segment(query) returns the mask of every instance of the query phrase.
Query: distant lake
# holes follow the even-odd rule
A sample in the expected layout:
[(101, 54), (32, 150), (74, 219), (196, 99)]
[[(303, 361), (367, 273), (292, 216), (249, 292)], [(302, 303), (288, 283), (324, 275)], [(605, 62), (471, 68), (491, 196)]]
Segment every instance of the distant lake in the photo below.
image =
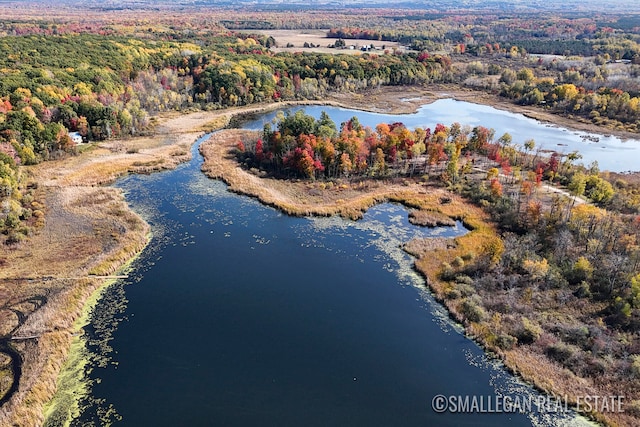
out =
[[(625, 140), (612, 136), (606, 136), (570, 130), (541, 122), (523, 115), (500, 110), (489, 106), (448, 99), (442, 99), (420, 107), (416, 113), (398, 115), (373, 113), (327, 106), (315, 106), (293, 107), (284, 110), (295, 111), (302, 108), (307, 114), (318, 118), (323, 110), (331, 116), (338, 126), (352, 117), (357, 116), (361, 124), (374, 128), (379, 123), (403, 122), (409, 128), (423, 127), (433, 129), (438, 122), (448, 126), (455, 122), (473, 127), (479, 125), (495, 129), (495, 139), (508, 132), (513, 138), (513, 143), (522, 146), (527, 139), (534, 139), (536, 146), (546, 150), (551, 150), (566, 154), (576, 150), (584, 157), (575, 163), (587, 165), (596, 160), (600, 169), (618, 172), (631, 171), (640, 171), (640, 139)], [(261, 115), (259, 119), (248, 122), (243, 127), (259, 130), (276, 116), (276, 111), (269, 114)], [(597, 138), (599, 142), (594, 142), (589, 139)]]
[(202, 161), (195, 144), (193, 160), (173, 171), (125, 178), (118, 182), (132, 206), (153, 226), (153, 240), (134, 265), (130, 277), (111, 286), (93, 312), (91, 325), (86, 328), (93, 354), (90, 377), (95, 381), (80, 417), (71, 425), (102, 425), (107, 417), (117, 426), (529, 426), (581, 425), (581, 420), (559, 414), (437, 414), (430, 405), (436, 395), (525, 398), (539, 394), (510, 375), (461, 332), (427, 290), (423, 279), (412, 270), (412, 259), (399, 246), (415, 236), (456, 236), (467, 232), (461, 225), (430, 229), (410, 225), (405, 208), (391, 203), (370, 208), (360, 222), (334, 218), (296, 218), (287, 216), (252, 199), (229, 193), (223, 183), (208, 179), (199, 171)]

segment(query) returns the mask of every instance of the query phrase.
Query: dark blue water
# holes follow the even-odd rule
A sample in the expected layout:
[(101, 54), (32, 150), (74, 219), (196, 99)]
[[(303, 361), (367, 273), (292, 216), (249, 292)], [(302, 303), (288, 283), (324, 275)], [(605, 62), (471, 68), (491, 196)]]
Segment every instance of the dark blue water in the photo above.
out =
[(205, 178), (199, 170), (201, 161), (194, 146), (194, 161), (173, 171), (147, 176), (131, 176), (119, 182), (133, 206), (153, 225), (154, 239), (133, 267), (130, 278), (113, 286), (95, 309), (93, 324), (87, 330), (93, 340), (90, 348), (96, 352), (112, 349), (100, 363), (94, 361), (92, 395), (75, 426), (91, 421), (100, 426), (108, 418), (120, 426), (506, 426), (559, 425), (561, 419), (537, 414), (437, 414), (430, 405), (435, 395), (527, 396), (536, 394), (485, 357), (480, 349), (454, 326), (425, 290), (423, 281), (411, 270), (411, 259), (398, 246), (414, 236), (463, 234), (464, 227), (429, 229), (412, 226), (403, 207), (386, 203), (369, 210), (363, 220), (355, 222), (334, 218), (291, 218), (250, 199), (229, 193), (222, 183)]
[[(554, 151), (565, 155), (577, 150), (583, 157), (575, 163), (589, 165), (593, 162), (598, 162), (600, 169), (618, 172), (640, 170), (640, 140), (636, 139), (623, 141), (616, 137), (608, 135), (597, 135), (580, 132), (546, 124), (530, 118), (484, 105), (449, 99), (442, 99), (421, 107), (415, 114), (396, 115), (366, 112), (326, 106), (292, 107), (289, 111), (303, 109), (309, 115), (319, 118), (321, 112), (325, 111), (331, 116), (338, 126), (355, 115), (363, 125), (373, 128), (380, 123), (402, 122), (409, 128), (421, 127), (434, 129), (436, 124), (441, 123), (448, 126), (455, 122), (473, 127), (482, 126), (495, 129), (495, 140), (507, 132), (512, 136), (514, 144), (523, 147), (526, 140), (533, 139), (537, 148)], [(265, 123), (269, 122), (275, 117), (276, 111), (247, 123), (245, 127), (261, 130)], [(598, 138), (597, 143), (587, 138)]]

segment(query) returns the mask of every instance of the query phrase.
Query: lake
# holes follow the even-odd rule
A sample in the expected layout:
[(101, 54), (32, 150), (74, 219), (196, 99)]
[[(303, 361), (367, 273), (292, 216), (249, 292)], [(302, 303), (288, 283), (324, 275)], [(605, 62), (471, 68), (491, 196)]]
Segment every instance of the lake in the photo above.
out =
[[(575, 163), (581, 163), (586, 166), (597, 160), (600, 169), (616, 172), (640, 171), (640, 139), (625, 140), (612, 136), (590, 134), (543, 123), (520, 114), (499, 110), (489, 106), (450, 99), (442, 99), (421, 107), (416, 113), (399, 115), (364, 112), (328, 106), (315, 106), (293, 107), (286, 110), (293, 112), (301, 108), (309, 115), (319, 118), (321, 112), (326, 111), (338, 125), (356, 115), (362, 125), (373, 128), (380, 123), (402, 122), (411, 129), (418, 127), (434, 129), (436, 124), (441, 123), (449, 127), (454, 122), (471, 126), (483, 126), (495, 129), (495, 140), (505, 133), (511, 134), (514, 143), (522, 147), (527, 139), (533, 139), (540, 148), (566, 154), (577, 151), (584, 157)], [(246, 123), (243, 127), (259, 130), (276, 116), (276, 111)], [(599, 142), (594, 142), (588, 138), (597, 138)]]
[(193, 160), (171, 171), (145, 176), (130, 176), (117, 182), (132, 206), (153, 226), (153, 240), (132, 267), (129, 277), (112, 285), (98, 303), (85, 330), (91, 355), (90, 396), (84, 400), (81, 415), (71, 425), (102, 425), (109, 421), (119, 426), (430, 426), (535, 426), (583, 425), (587, 422), (571, 413), (548, 413), (535, 410), (522, 413), (437, 413), (431, 403), (440, 395), (490, 399), (540, 399), (540, 394), (514, 377), (462, 333), (427, 290), (423, 279), (412, 270), (412, 259), (399, 246), (414, 237), (462, 235), (466, 231), (462, 225), (429, 229), (409, 224), (405, 207), (387, 203), (369, 209), (362, 220), (288, 217), (249, 198), (229, 193), (223, 183), (208, 179), (200, 171), (202, 160), (196, 149), (201, 140), (193, 146)]

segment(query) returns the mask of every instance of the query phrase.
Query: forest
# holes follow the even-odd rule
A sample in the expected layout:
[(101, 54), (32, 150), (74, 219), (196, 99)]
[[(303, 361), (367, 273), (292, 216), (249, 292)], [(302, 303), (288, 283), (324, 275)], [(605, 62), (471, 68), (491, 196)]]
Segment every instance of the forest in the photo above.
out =
[[(359, 124), (357, 116), (340, 125), (340, 131), (324, 111), (318, 121), (299, 110), (295, 113), (280, 114), (274, 131), (270, 124), (266, 124), (262, 138), (257, 140), (250, 148), (241, 143), (238, 147), (239, 159), (250, 167), (257, 167), (273, 173), (277, 176), (317, 179), (331, 179), (345, 177), (377, 177), (422, 175), (434, 172), (446, 159), (446, 165), (441, 172), (445, 181), (457, 182), (462, 172), (466, 171), (459, 162), (462, 156), (470, 156), (474, 153), (486, 153), (493, 131), (480, 126), (465, 130), (456, 122), (450, 130), (443, 125), (436, 126), (434, 130), (418, 128), (412, 131), (400, 122), (388, 124), (382, 123), (373, 130)], [(467, 169), (472, 164), (468, 162)]]
[[(28, 5), (19, 13), (9, 7), (0, 22), (0, 244), (8, 250), (25, 243), (45, 223), (46, 207), (34, 197), (36, 186), (29, 178), (29, 166), (67, 158), (106, 140), (152, 134), (158, 115), (169, 112), (207, 111), (290, 100), (321, 100), (331, 93), (363, 93), (388, 86), (415, 86), (428, 89), (437, 85), (470, 89), (611, 130), (637, 135), (640, 130), (640, 17), (623, 11), (583, 13), (519, 13), (483, 7), (482, 11), (398, 9), (290, 10), (271, 8), (172, 10), (171, 15), (145, 9), (133, 15), (127, 10), (77, 10), (72, 6), (42, 11)], [(468, 128), (455, 123), (438, 125), (433, 129), (408, 129), (403, 123), (381, 123), (374, 129), (361, 126), (356, 118), (337, 125), (325, 114), (317, 120), (300, 112), (280, 116), (254, 140), (237, 143), (237, 161), (248, 170), (258, 170), (277, 178), (326, 183), (411, 180), (450, 189), (487, 210), (500, 236), (500, 245), (469, 250), (439, 265), (432, 288), (438, 299), (491, 351), (503, 355), (516, 348), (538, 355), (609, 390), (624, 391), (630, 398), (629, 413), (640, 417), (640, 335), (640, 182), (636, 175), (616, 174), (575, 165), (581, 154), (542, 153), (533, 137), (521, 146), (483, 126)], [(363, 52), (335, 49), (329, 54), (299, 44), (275, 53), (278, 41), (268, 32), (274, 29), (321, 29), (327, 33), (327, 45), (342, 46), (356, 40), (398, 41), (404, 48)], [(541, 189), (550, 184), (562, 191), (554, 198)], [(74, 143), (69, 132), (78, 132), (84, 143)]]
[(226, 33), (200, 37), (197, 44), (191, 36), (179, 41), (161, 41), (112, 35), (76, 33), (50, 36), (32, 35), (9, 36), (12, 43), (0, 42), (0, 142), (3, 213), (1, 226), (10, 244), (31, 233), (30, 225), (20, 226), (20, 219), (28, 223), (35, 209), (28, 198), (23, 200), (17, 167), (73, 154), (78, 148), (70, 139), (69, 132), (78, 132), (86, 142), (139, 135), (150, 131), (150, 118), (160, 112), (216, 109), (262, 102), (292, 99), (315, 99), (332, 90), (356, 90), (384, 85), (419, 84), (447, 81), (452, 78), (451, 64), (447, 56), (383, 55), (271, 54), (268, 47), (273, 40), (263, 35)]

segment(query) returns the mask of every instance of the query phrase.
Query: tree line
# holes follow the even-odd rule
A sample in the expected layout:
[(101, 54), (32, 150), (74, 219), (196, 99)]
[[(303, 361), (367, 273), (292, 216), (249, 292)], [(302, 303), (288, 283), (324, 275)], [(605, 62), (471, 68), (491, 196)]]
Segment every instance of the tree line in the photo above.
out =
[(259, 102), (292, 99), (317, 99), (334, 90), (356, 90), (384, 85), (417, 84), (451, 79), (451, 62), (445, 56), (385, 55), (275, 54), (268, 49), (274, 44), (273, 38), (261, 34), (229, 33), (187, 34), (178, 38), (174, 32), (170, 40), (144, 36), (133, 37), (79, 32), (59, 34), (32, 34), (9, 36), (0, 39), (0, 149), (2, 155), (1, 228), (7, 233), (18, 226), (14, 218), (24, 218), (31, 204), (21, 204), (17, 168), (73, 153), (77, 148), (68, 133), (77, 132), (87, 142), (142, 134), (150, 130), (150, 116), (162, 111), (192, 109), (216, 109)]
[(470, 128), (455, 123), (449, 128), (439, 123), (433, 130), (420, 128), (410, 130), (402, 123), (381, 123), (374, 129), (362, 126), (356, 116), (341, 124), (339, 129), (326, 113), (322, 112), (318, 120), (299, 110), (294, 113), (280, 113), (274, 125), (266, 124), (261, 138), (248, 146), (242, 143), (238, 147), (239, 159), (250, 167), (259, 167), (277, 176), (316, 179), (330, 179), (347, 177), (383, 177), (403, 175), (409, 176), (437, 173), (450, 182), (457, 182), (463, 174), (470, 171), (472, 154), (486, 153), (494, 131), (481, 126)]

